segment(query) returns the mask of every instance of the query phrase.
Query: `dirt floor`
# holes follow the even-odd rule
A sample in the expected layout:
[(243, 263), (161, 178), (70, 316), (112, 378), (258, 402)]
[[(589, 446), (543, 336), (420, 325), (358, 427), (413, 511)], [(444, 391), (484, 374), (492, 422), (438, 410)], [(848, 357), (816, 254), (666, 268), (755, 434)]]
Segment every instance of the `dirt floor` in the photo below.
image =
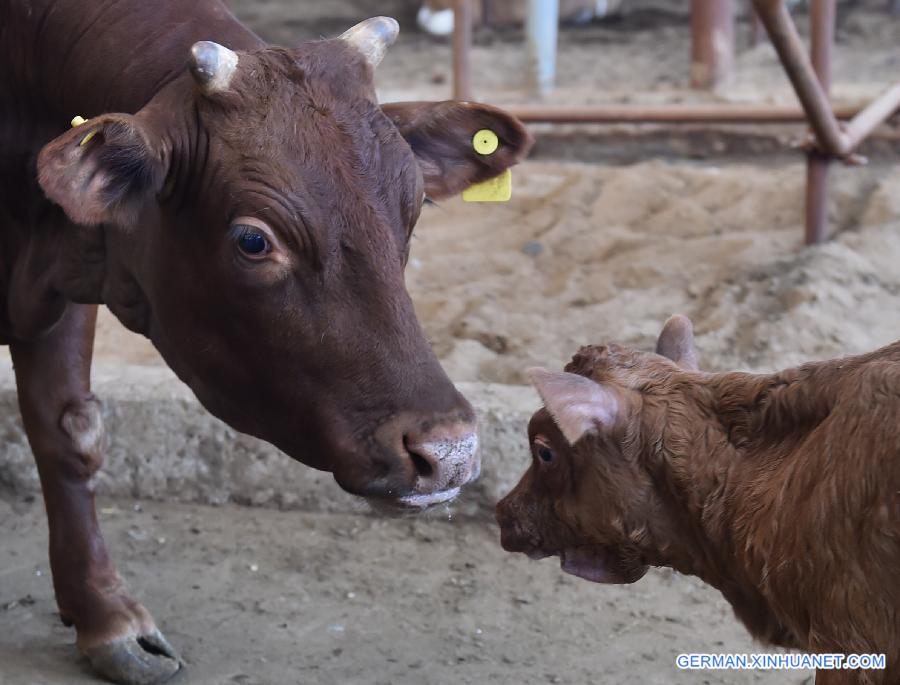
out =
[[(753, 684), (812, 685), (809, 672), (680, 672), (673, 663), (681, 652), (759, 652), (719, 596), (694, 579), (655, 570), (633, 587), (598, 586), (563, 575), (553, 560), (534, 562), (502, 552), (497, 543), (498, 532), (493, 524), (447, 520), (439, 515), (415, 520), (313, 515), (233, 507), (205, 508), (116, 501), (103, 503), (101, 515), (108, 540), (125, 576), (190, 666), (175, 682), (187, 685), (385, 685), (599, 683), (622, 685)], [(46, 536), (41, 502), (0, 501), (0, 681), (5, 685), (87, 685), (94, 682), (74, 648), (72, 631), (58, 623), (45, 556)]]
[[(702, 363), (709, 370), (770, 370), (804, 361), (869, 350), (900, 337), (900, 171), (883, 162), (864, 169), (835, 168), (830, 217), (834, 240), (818, 248), (801, 247), (804, 168), (794, 157), (745, 162), (660, 159), (622, 166), (539, 159), (516, 169), (514, 200), (506, 205), (468, 205), (455, 199), (425, 210), (416, 232), (408, 274), (409, 287), (428, 334), (453, 379), (521, 383), (523, 368), (535, 364), (558, 367), (583, 343), (613, 340), (649, 348), (664, 318), (677, 310), (693, 317)], [(121, 569), (191, 666), (179, 683), (260, 685), (315, 684), (545, 683), (686, 684), (811, 683), (810, 673), (679, 672), (672, 661), (679, 652), (759, 651), (717, 594), (691, 579), (660, 571), (627, 588), (598, 586), (564, 576), (552, 561), (533, 562), (501, 552), (493, 523), (436, 515), (415, 521), (112, 501), (103, 503), (102, 522)], [(681, 2), (646, 3), (620, 20), (563, 31), (556, 102), (731, 100), (791, 102), (792, 96), (769, 45), (741, 51), (733, 82), (715, 94), (697, 94), (683, 88), (688, 68), (688, 21)], [(0, 492), (0, 685), (75, 685), (93, 682), (72, 646), (73, 634), (56, 620), (46, 560), (46, 533), (41, 503)], [(891, 20), (873, 0), (855, 12), (842, 2), (835, 89), (837, 100), (854, 101), (874, 95), (900, 73), (900, 20)], [(241, 2), (232, 6), (266, 37), (285, 43), (334, 32), (378, 10), (376, 2)], [(448, 97), (449, 47), (406, 28), (377, 75), (385, 99)], [(480, 32), (474, 54), (478, 93), (498, 103), (523, 101), (521, 33)], [(106, 314), (101, 322), (97, 357), (127, 363), (160, 364), (153, 348), (123, 330)]]

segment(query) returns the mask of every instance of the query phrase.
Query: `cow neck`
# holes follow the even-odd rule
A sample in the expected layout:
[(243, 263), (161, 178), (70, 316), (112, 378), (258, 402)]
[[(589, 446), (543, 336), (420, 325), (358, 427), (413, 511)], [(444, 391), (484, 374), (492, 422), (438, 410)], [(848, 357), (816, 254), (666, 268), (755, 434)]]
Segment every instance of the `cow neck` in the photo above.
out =
[(670, 385), (662, 395), (644, 397), (641, 420), (642, 424), (640, 453), (645, 455), (645, 465), (663, 502), (664, 515), (656, 518), (647, 549), (643, 550), (648, 564), (670, 567), (682, 573), (700, 577), (714, 585), (721, 576), (715, 535), (710, 535), (704, 525), (706, 510), (716, 485), (709, 476), (718, 469), (709, 463), (724, 464), (736, 458), (734, 450), (718, 433), (718, 427), (709, 419), (711, 395), (702, 387), (704, 375), (692, 374), (690, 382)]
[[(642, 452), (649, 455), (647, 466), (662, 501), (663, 512), (655, 518), (648, 548), (643, 550), (647, 564), (672, 568), (681, 573), (695, 576), (721, 591), (754, 634), (779, 635), (783, 632), (760, 591), (760, 577), (757, 569), (744, 559), (745, 536), (739, 525), (741, 512), (732, 505), (747, 500), (759, 471), (757, 453), (746, 445), (736, 444), (729, 436), (729, 420), (723, 407), (729, 400), (722, 395), (721, 376), (691, 372), (689, 381), (677, 385), (676, 393), (686, 393), (686, 398), (666, 397), (644, 409), (644, 435), (663, 435), (663, 440), (644, 445)], [(759, 377), (742, 374), (747, 382)]]
[[(644, 419), (646, 435), (664, 435), (660, 450), (649, 467), (663, 485), (661, 491), (669, 494), (667, 505), (679, 520), (678, 528), (689, 532), (680, 556), (663, 563), (696, 575), (715, 574), (715, 555), (697, 554), (697, 547), (724, 550), (725, 564), (747, 549), (746, 519), (761, 522), (767, 511), (776, 517), (778, 508), (770, 505), (775, 494), (769, 485), (794, 464), (793, 458), (809, 434), (822, 423), (845, 394), (844, 382), (848, 375), (869, 362), (900, 361), (900, 342), (869, 354), (807, 365), (772, 374), (691, 374), (689, 382), (679, 385), (676, 392), (688, 394), (684, 399), (665, 397)], [(678, 404), (677, 417), (666, 409)], [(754, 517), (745, 516), (751, 507), (756, 509)]]
[[(683, 573), (697, 576), (717, 587), (724, 582), (729, 566), (728, 551), (735, 542), (728, 524), (734, 516), (729, 495), (756, 475), (756, 450), (748, 442), (738, 439), (735, 427), (750, 421), (749, 417), (732, 407), (733, 401), (723, 392), (722, 375), (691, 373), (685, 382), (669, 383), (664, 395), (644, 399), (643, 434), (647, 436), (662, 436), (662, 441), (651, 441), (641, 450), (650, 456), (647, 466), (665, 503), (666, 514), (660, 523), (663, 528), (654, 538), (665, 542), (655, 547), (665, 550), (650, 560), (654, 565), (669, 566)], [(748, 396), (756, 394), (754, 376), (743, 374), (746, 413), (754, 413)]]

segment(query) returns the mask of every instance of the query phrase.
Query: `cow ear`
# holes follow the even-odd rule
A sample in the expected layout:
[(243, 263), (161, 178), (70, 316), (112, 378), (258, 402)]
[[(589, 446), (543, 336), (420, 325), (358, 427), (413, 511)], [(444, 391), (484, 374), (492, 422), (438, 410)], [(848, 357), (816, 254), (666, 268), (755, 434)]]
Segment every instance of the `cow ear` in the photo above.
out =
[[(494, 178), (523, 159), (534, 141), (519, 120), (500, 109), (486, 105), (466, 102), (429, 102), (393, 103), (382, 106), (382, 111), (390, 118), (411, 147), (423, 172), (426, 194), (430, 199), (439, 199), (458, 194), (473, 184)], [(474, 140), (476, 133), (487, 129), (497, 135), (498, 146), (484, 155), (475, 150)]]
[(41, 150), (37, 162), (39, 182), (48, 198), (60, 205), (73, 222), (89, 225), (106, 223), (129, 227), (134, 224), (142, 207), (158, 193), (162, 186), (166, 171), (160, 144), (154, 144), (154, 138), (137, 117), (126, 114), (104, 114), (78, 125), (50, 142)]
[(586, 434), (614, 426), (623, 411), (622, 401), (614, 390), (606, 388), (586, 377), (566, 372), (552, 372), (542, 368), (529, 368), (526, 373), (543, 401), (546, 408), (570, 445), (573, 445)]
[(697, 371), (699, 369), (694, 341), (692, 322), (685, 316), (676, 314), (669, 318), (664, 325), (657, 342), (656, 353), (666, 357), (674, 362), (680, 367), (686, 370)]

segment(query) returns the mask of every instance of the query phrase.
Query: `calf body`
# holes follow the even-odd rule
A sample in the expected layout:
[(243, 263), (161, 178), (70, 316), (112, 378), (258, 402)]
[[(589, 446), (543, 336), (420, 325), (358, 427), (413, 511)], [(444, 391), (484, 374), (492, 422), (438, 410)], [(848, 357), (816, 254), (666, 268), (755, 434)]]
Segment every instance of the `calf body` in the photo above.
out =
[[(94, 511), (92, 477), (103, 462), (103, 433), (98, 402), (89, 389), (96, 304), (105, 303), (126, 327), (150, 338), (165, 360), (208, 409), (237, 429), (272, 442), (298, 461), (331, 472), (345, 490), (396, 506), (418, 508), (449, 499), (478, 474), (480, 466), (474, 412), (441, 369), (417, 322), (403, 279), (410, 238), (425, 196), (446, 197), (502, 172), (524, 155), (531, 141), (519, 122), (494, 108), (468, 103), (377, 104), (373, 71), (398, 32), (396, 21), (374, 17), (335, 38), (284, 49), (267, 45), (235, 19), (218, 0), (88, 3), (72, 0), (0, 0), (0, 343), (11, 346), (24, 424), (38, 465), (50, 527), (50, 557), (60, 615), (77, 629), (79, 646), (102, 676), (128, 684), (165, 680), (180, 664), (146, 610), (129, 595), (105, 549)], [(478, 155), (471, 142), (481, 128), (496, 132), (501, 146), (491, 155)], [(88, 119), (70, 130), (75, 115)]]
[(900, 358), (900, 342), (863, 356), (807, 365), (771, 375), (709, 374), (697, 372), (689, 321), (676, 316), (661, 334), (658, 354), (639, 353), (616, 345), (583, 348), (561, 374), (535, 370), (531, 374), (545, 405), (529, 423), (534, 462), (519, 484), (497, 507), (504, 548), (537, 556), (560, 554), (563, 570), (600, 582), (635, 582), (650, 566), (664, 566), (699, 577), (720, 590), (751, 634), (766, 643), (823, 653), (885, 653), (886, 671), (819, 671), (816, 683), (895, 683), (900, 677)]

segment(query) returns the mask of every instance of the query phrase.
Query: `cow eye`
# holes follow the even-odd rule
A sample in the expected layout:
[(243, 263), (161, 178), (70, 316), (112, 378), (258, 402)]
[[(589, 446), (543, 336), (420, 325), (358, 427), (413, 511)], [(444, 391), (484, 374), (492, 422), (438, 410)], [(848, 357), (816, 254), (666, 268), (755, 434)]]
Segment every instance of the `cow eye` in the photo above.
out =
[(240, 250), (246, 255), (252, 258), (259, 258), (265, 256), (270, 250), (270, 245), (267, 238), (260, 229), (252, 226), (239, 226), (240, 233), (238, 234), (237, 243)]
[(552, 462), (554, 458), (554, 454), (551, 448), (545, 445), (538, 445), (537, 452), (538, 457), (544, 462), (548, 463)]

